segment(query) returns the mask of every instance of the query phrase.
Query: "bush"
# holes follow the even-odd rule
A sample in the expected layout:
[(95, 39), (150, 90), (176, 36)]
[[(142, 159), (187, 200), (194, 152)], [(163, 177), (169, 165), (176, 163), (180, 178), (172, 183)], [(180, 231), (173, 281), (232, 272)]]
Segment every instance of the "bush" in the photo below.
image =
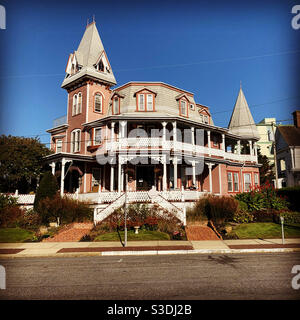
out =
[(283, 216), (284, 218), (284, 224), (300, 224), (300, 212), (283, 212), (281, 213), (275, 217), (275, 222), (277, 223), (281, 223), (280, 218), (280, 216)]
[(266, 209), (273, 209), (278, 210), (287, 209), (288, 203), (284, 197), (277, 196), (276, 190), (269, 183), (265, 183), (267, 184), (255, 188), (248, 192), (241, 193), (236, 195), (235, 198), (239, 201), (241, 201), (248, 207), (244, 210), (251, 212), (258, 211)]
[(0, 211), (0, 226), (4, 228), (6, 227), (13, 228), (18, 227), (20, 222), (21, 221), (25, 210), (21, 208), (18, 206), (9, 206), (7, 207), (6, 207)]
[(65, 197), (61, 198), (59, 195), (55, 195), (52, 199), (47, 197), (39, 201), (38, 206), (36, 210), (39, 214), (43, 223), (47, 224), (50, 222), (57, 221), (59, 217), (60, 223), (64, 223), (81, 222), (88, 220), (92, 220), (93, 214), (93, 209), (89, 207), (89, 204), (87, 203), (75, 200)]
[(34, 230), (38, 229), (42, 222), (42, 220), (39, 214), (32, 209), (28, 209), (23, 211), (23, 214), (20, 220), (19, 221), (18, 226), (21, 228), (27, 229)]
[(277, 189), (277, 195), (285, 198), (289, 203), (289, 209), (292, 210), (296, 211), (300, 211), (300, 186), (296, 186), (298, 187), (288, 187), (280, 189)]
[(208, 219), (206, 214), (207, 210), (208, 202), (208, 197), (206, 196), (207, 197), (203, 197), (197, 200), (194, 206), (190, 208), (187, 208), (186, 213), (186, 217), (187, 221), (193, 222), (194, 221), (205, 221)]
[(0, 195), (0, 211), (8, 207), (18, 206), (17, 205), (17, 199), (14, 197), (9, 195), (1, 194)]
[(248, 212), (243, 210), (239, 210), (234, 214), (233, 219), (233, 221), (237, 223), (249, 223), (253, 221), (254, 219), (254, 217), (252, 213), (248, 213)]
[(51, 172), (45, 172), (41, 180), (35, 196), (34, 205), (34, 209), (37, 210), (40, 201), (43, 199), (47, 198), (51, 199), (53, 198), (57, 195), (58, 189), (57, 181), (55, 176), (53, 176)]

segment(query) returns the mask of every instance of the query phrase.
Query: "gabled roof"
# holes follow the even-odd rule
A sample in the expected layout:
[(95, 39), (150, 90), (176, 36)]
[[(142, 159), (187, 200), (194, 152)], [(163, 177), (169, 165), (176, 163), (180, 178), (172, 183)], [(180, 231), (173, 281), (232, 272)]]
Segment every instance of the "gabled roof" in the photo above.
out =
[(245, 139), (252, 139), (259, 140), (260, 137), (255, 124), (248, 105), (246, 99), (242, 90), (242, 88), (240, 88), (239, 92), (231, 118), (228, 127), (230, 132), (234, 134), (238, 135)]
[[(81, 70), (72, 76), (66, 77), (63, 83), (62, 87), (74, 81), (83, 76), (88, 75), (100, 80), (116, 85), (116, 81), (111, 68), (102, 42), (97, 29), (95, 22), (93, 22), (87, 26), (78, 48), (74, 53), (78, 64), (81, 68)], [(96, 63), (99, 62), (100, 57), (104, 57), (109, 67), (109, 73), (106, 69), (104, 72), (97, 71), (95, 68)]]
[(285, 141), (289, 146), (300, 146), (300, 128), (298, 128), (295, 126), (278, 126), (277, 129)]

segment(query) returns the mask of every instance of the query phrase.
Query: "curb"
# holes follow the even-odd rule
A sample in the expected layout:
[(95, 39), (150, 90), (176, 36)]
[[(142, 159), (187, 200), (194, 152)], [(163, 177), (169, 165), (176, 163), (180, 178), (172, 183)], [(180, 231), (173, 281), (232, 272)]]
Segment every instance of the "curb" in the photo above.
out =
[(151, 255), (192, 254), (226, 254), (249, 253), (281, 253), (300, 252), (300, 248), (275, 248), (271, 249), (205, 249), (183, 250), (162, 250), (140, 251), (115, 251), (93, 252), (84, 252), (45, 254), (35, 255), (37, 254), (13, 254), (4, 254), (0, 256), (0, 261), (2, 257), (3, 258), (29, 258), (68, 257), (83, 257), (116, 256), (140, 256)]

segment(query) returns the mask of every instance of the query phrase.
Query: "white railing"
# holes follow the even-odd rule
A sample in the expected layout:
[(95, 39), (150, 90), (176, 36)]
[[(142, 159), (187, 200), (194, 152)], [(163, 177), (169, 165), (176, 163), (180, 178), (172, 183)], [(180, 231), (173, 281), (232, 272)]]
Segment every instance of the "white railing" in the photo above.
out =
[(121, 194), (116, 200), (103, 209), (99, 208), (95, 208), (94, 211), (94, 223), (96, 224), (98, 222), (103, 220), (111, 214), (117, 209), (121, 207), (125, 202), (125, 193)]
[(35, 204), (34, 203), (35, 195), (33, 194), (21, 194), (14, 196), (13, 194), (13, 196), (17, 198), (17, 200), (18, 204), (31, 205)]
[(117, 141), (106, 141), (103, 151), (110, 152), (115, 152), (119, 150), (139, 150), (142, 148), (149, 148), (153, 149), (160, 148), (163, 150), (171, 151), (170, 150), (186, 152), (187, 153), (193, 153), (196, 155), (201, 156), (205, 155), (215, 156), (230, 160), (242, 162), (257, 162), (257, 156), (253, 155), (246, 154), (239, 154), (235, 153), (227, 152), (221, 149), (211, 148), (178, 141), (175, 144), (174, 141), (166, 140), (165, 141), (160, 137), (138, 137), (134, 138), (121, 138)]

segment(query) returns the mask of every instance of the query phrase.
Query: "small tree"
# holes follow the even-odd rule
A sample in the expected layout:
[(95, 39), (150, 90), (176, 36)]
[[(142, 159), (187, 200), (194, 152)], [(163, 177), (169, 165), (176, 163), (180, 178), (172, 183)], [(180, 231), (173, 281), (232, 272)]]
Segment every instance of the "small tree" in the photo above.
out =
[(55, 176), (53, 176), (51, 172), (45, 172), (41, 180), (35, 196), (34, 204), (34, 208), (37, 212), (38, 211), (38, 207), (39, 201), (48, 197), (48, 198), (52, 199), (57, 194), (58, 190), (57, 180), (56, 180)]
[(271, 164), (267, 156), (261, 154), (261, 152), (259, 148), (258, 151), (258, 163), (263, 165), (259, 168), (260, 178), (260, 184), (262, 185), (268, 182), (271, 184), (273, 179), (275, 178), (274, 171), (274, 164)]

